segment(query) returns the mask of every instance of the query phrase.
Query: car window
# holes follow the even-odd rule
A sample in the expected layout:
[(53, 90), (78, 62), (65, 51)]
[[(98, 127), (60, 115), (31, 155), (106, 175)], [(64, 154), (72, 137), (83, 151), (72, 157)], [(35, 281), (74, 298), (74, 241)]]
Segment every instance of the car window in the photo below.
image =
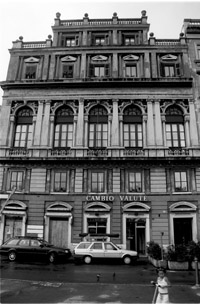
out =
[(105, 249), (108, 250), (118, 250), (110, 243), (104, 243)]
[(29, 239), (22, 239), (19, 243), (20, 246), (29, 246)]
[(8, 241), (4, 244), (9, 245), (16, 245), (19, 241), (19, 239), (13, 239)]
[(91, 247), (91, 249), (102, 249), (102, 243), (94, 243)]
[(39, 247), (41, 243), (37, 240), (31, 240), (30, 245), (33, 246), (38, 246)]
[(82, 243), (78, 245), (77, 248), (78, 249), (87, 249), (90, 245), (92, 243)]

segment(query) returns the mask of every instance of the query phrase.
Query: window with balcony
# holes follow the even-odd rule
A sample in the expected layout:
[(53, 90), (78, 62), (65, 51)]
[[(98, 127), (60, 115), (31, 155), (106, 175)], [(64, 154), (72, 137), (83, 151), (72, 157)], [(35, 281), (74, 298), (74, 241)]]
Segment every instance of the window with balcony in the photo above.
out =
[(53, 188), (55, 192), (67, 192), (67, 187), (68, 189), (67, 185), (68, 179), (68, 172), (55, 172), (54, 175), (54, 186)]
[(74, 66), (70, 64), (63, 64), (62, 67), (62, 78), (73, 78), (73, 72)]
[(72, 109), (68, 107), (63, 107), (59, 109), (58, 109), (55, 116), (55, 122), (54, 141), (54, 148), (68, 148), (72, 147), (73, 143), (73, 127), (74, 115)]
[(129, 172), (128, 175), (128, 191), (131, 192), (142, 192), (142, 177), (141, 172)]
[(89, 113), (89, 121), (88, 119), (89, 125), (89, 148), (106, 148), (108, 144), (108, 116), (107, 112), (105, 108), (101, 106), (97, 106), (93, 108), (92, 108)]
[(142, 38), (141, 32), (123, 32), (122, 35), (122, 44), (126, 46), (130, 46), (137, 45), (141, 43), (141, 36)]
[(163, 77), (178, 77), (182, 75), (181, 66), (180, 60), (178, 56), (170, 55), (167, 55), (160, 57), (160, 76)]
[(124, 110), (123, 121), (123, 143), (125, 148), (133, 148), (142, 147), (143, 145), (143, 141), (142, 122), (142, 115), (141, 111), (138, 107), (134, 106), (129, 106)]
[(61, 42), (61, 46), (64, 47), (74, 47), (79, 45), (79, 35), (77, 34), (69, 34), (67, 35), (62, 35)]
[(28, 107), (24, 107), (17, 112), (15, 120), (15, 130), (13, 147), (20, 148), (26, 148), (30, 147), (32, 142), (33, 124), (32, 125), (33, 119), (33, 110)]
[(105, 192), (105, 173), (102, 171), (98, 171), (96, 172), (92, 172), (91, 175), (91, 192), (98, 193), (99, 193)]
[(108, 45), (109, 43), (109, 34), (107, 33), (92, 33), (92, 45), (95, 46), (101, 46)]
[(137, 66), (134, 64), (126, 64), (125, 71), (126, 77), (137, 77)]
[(184, 122), (184, 118), (182, 110), (179, 107), (175, 106), (171, 106), (167, 108), (166, 113), (166, 138), (167, 146), (171, 148), (180, 148), (185, 147), (185, 139)]
[(176, 171), (178, 172), (174, 172), (175, 189), (175, 192), (187, 192), (188, 190), (188, 189), (187, 172), (185, 171)]

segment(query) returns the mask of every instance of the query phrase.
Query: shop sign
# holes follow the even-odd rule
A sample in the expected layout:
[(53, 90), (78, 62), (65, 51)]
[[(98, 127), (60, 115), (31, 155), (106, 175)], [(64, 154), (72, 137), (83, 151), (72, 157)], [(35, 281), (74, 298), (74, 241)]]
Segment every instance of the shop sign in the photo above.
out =
[[(120, 201), (128, 202), (137, 201), (147, 201), (147, 197), (143, 195), (119, 195)], [(86, 196), (86, 201), (114, 201), (114, 196), (106, 195), (90, 195)]]
[(122, 195), (121, 197), (120, 195), (120, 200), (123, 201), (130, 201), (128, 202), (137, 201), (147, 201), (147, 197), (143, 195), (136, 195), (138, 196), (134, 195)]
[(86, 200), (89, 201), (114, 201), (114, 196), (104, 195), (89, 195), (91, 196), (86, 196)]

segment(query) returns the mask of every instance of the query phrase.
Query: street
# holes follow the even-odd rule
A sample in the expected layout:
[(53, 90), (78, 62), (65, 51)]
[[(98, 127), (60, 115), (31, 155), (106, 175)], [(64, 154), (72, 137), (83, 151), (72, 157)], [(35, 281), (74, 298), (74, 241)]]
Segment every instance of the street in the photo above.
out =
[[(156, 279), (156, 269), (145, 260), (138, 261), (136, 265), (128, 265), (109, 263), (98, 263), (90, 265), (80, 264), (76, 265), (71, 261), (65, 263), (53, 264), (49, 264), (37, 262), (9, 262), (5, 259), (1, 260), (1, 303), (151, 303), (153, 296), (154, 288), (149, 282)], [(172, 285), (170, 292), (170, 299), (172, 303), (200, 303), (200, 288), (194, 288), (195, 282), (195, 271), (168, 271), (167, 275)]]

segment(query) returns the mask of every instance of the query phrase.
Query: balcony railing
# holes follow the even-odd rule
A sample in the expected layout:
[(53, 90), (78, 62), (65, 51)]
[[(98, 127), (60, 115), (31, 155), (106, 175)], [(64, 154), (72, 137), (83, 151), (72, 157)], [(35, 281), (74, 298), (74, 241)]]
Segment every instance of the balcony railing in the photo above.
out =
[(42, 158), (43, 160), (48, 159), (57, 159), (61, 158), (70, 159), (77, 158), (75, 159), (83, 158), (87, 159), (94, 158), (122, 159), (135, 158), (141, 158), (146, 159), (151, 158), (177, 158), (196, 157), (200, 158), (200, 148), (178, 148), (176, 149), (163, 147), (158, 149), (154, 148), (124, 148), (122, 147), (116, 148), (109, 147), (105, 149), (74, 148), (68, 149), (51, 149), (39, 148), (41, 149), (33, 148), (28, 149), (20, 148), (0, 148), (0, 159), (10, 159), (8, 158), (17, 159), (38, 159)]

